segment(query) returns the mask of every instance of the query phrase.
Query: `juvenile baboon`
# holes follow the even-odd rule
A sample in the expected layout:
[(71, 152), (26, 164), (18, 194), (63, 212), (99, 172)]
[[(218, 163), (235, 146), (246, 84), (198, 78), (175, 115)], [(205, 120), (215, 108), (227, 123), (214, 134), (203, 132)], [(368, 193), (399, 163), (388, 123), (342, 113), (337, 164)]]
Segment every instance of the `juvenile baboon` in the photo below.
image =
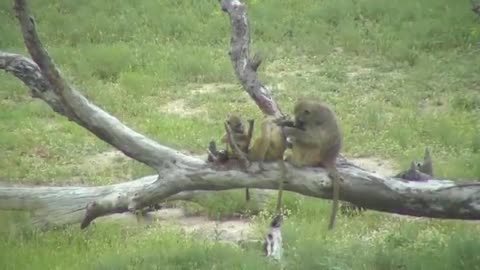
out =
[[(241, 117), (234, 115), (230, 115), (225, 123), (229, 126), (230, 134), (240, 150), (245, 154), (248, 161), (258, 161), (261, 171), (263, 171), (263, 161), (282, 161), (283, 153), (285, 149), (285, 140), (281, 128), (275, 122), (275, 118), (271, 116), (265, 116), (261, 123), (261, 131), (259, 136), (253, 140), (250, 148), (250, 140), (252, 139), (253, 125), (253, 120), (250, 120), (251, 127), (247, 133), (244, 122)], [(228, 133), (226, 132), (219, 141), (226, 144), (226, 151), (217, 150), (214, 142), (210, 142), (209, 149), (208, 161), (213, 162), (217, 160), (223, 163), (230, 159), (237, 159), (241, 158), (230, 146)], [(249, 200), (249, 191), (247, 187), (246, 193), (247, 200)], [(281, 189), (279, 189), (280, 200), (281, 202)]]
[[(251, 134), (249, 134), (247, 130), (243, 120), (239, 116), (235, 115), (230, 115), (226, 121), (226, 123), (229, 127), (231, 131), (231, 135), (233, 138), (239, 150), (246, 154), (248, 153), (248, 147), (250, 143)], [(229, 159), (240, 159), (239, 153), (230, 148), (229, 136), (226, 132), (221, 139), (221, 142), (226, 144), (226, 153)], [(246, 188), (245, 193), (246, 201), (250, 201), (250, 193), (248, 188)]]
[(403, 179), (411, 181), (424, 181), (428, 180), (433, 179), (434, 174), (433, 167), (433, 162), (431, 154), (429, 147), (426, 147), (424, 155), (423, 162), (418, 162), (412, 161), (409, 169), (403, 171), (394, 176), (394, 177)]
[[(230, 128), (233, 133), (231, 134), (233, 137), (239, 149), (246, 153), (247, 153), (248, 149), (248, 145), (249, 141), (248, 132), (242, 119), (236, 115), (230, 115), (226, 121), (227, 124)], [(221, 138), (221, 142), (226, 144), (226, 149), (228, 153), (230, 158), (239, 158), (238, 153), (235, 153), (230, 147), (228, 135), (226, 132)]]
[(433, 162), (431, 154), (430, 149), (431, 148), (427, 147), (425, 149), (423, 162), (418, 162), (417, 165), (419, 171), (423, 173), (427, 174), (433, 177), (434, 175), (433, 166)]

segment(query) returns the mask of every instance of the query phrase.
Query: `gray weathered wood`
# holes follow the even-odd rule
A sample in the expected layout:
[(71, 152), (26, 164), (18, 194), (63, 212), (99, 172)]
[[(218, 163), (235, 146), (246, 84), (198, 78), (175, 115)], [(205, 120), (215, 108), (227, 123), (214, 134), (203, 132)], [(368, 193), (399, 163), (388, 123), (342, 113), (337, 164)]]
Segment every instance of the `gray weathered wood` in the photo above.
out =
[(221, 2), (222, 10), (228, 14), (232, 28), (231, 41), (231, 48), (229, 53), (235, 72), (243, 87), (250, 96), (253, 99), (264, 114), (271, 115), (278, 117), (283, 116), (279, 106), (272, 97), (269, 90), (261, 83), (257, 75), (256, 71), (261, 63), (261, 59), (258, 56), (253, 58), (249, 57), (250, 53), (249, 49), (250, 45), (250, 32), (248, 24), (248, 18), (246, 12), (246, 8), (244, 4), (237, 0), (226, 0)]
[[(280, 172), (276, 163), (266, 165), (265, 173), (254, 174), (237, 170), (220, 171), (205, 167), (166, 168), (158, 181), (156, 176), (149, 176), (133, 181), (113, 185), (93, 187), (0, 187), (0, 209), (11, 210), (32, 210), (44, 217), (45, 221), (55, 224), (79, 223), (85, 215), (86, 205), (90, 202), (111, 203), (111, 209), (127, 209), (137, 193), (141, 192), (153, 201), (161, 201), (175, 194), (181, 198), (191, 191), (202, 190), (224, 190), (241, 188), (276, 189)], [(340, 165), (339, 171), (346, 181), (342, 186), (341, 199), (372, 210), (416, 216), (456, 219), (480, 219), (480, 183), (462, 184), (447, 180), (430, 180), (423, 182), (404, 181), (368, 172), (349, 165)], [(300, 169), (289, 166), (289, 181), (284, 185), (286, 190), (309, 196), (327, 199), (331, 199), (331, 189), (330, 180), (321, 168)]]

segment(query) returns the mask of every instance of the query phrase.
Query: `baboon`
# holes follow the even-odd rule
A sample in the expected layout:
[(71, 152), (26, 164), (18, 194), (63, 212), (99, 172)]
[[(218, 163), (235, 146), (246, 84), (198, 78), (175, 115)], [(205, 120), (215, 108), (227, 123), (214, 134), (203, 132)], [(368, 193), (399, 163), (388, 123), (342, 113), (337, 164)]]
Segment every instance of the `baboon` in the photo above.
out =
[[(226, 121), (226, 123), (229, 127), (231, 131), (231, 135), (237, 146), (239, 150), (241, 150), (244, 154), (248, 153), (248, 147), (250, 143), (251, 136), (245, 127), (244, 121), (236, 115), (230, 115)], [(236, 159), (240, 159), (239, 153), (236, 153), (235, 149), (230, 149), (229, 135), (226, 132), (221, 139), (221, 142), (226, 144), (226, 154), (228, 158)], [(248, 187), (245, 190), (245, 195), (246, 201), (250, 201), (250, 193)]]
[(285, 151), (284, 160), (289, 162), (296, 166), (322, 166), (327, 170), (328, 174), (332, 181), (333, 191), (333, 202), (330, 220), (328, 228), (333, 229), (338, 208), (339, 192), (339, 186), (342, 179), (336, 167), (336, 160), (342, 146), (342, 134), (334, 111), (324, 103), (312, 101), (300, 101), (295, 104), (294, 111), (294, 121), (284, 121), (280, 123), (283, 129), (287, 142), (291, 144), (291, 147)]

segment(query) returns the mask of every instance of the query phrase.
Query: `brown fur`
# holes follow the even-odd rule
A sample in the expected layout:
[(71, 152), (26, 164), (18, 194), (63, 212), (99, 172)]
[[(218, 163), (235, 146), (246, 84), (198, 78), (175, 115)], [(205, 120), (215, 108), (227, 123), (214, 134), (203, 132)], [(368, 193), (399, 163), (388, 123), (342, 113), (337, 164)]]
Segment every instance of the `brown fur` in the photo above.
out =
[[(241, 118), (235, 115), (230, 115), (226, 121), (227, 125), (229, 126), (232, 133), (232, 136), (239, 149), (246, 154), (248, 151), (248, 147), (250, 140), (250, 138), (244, 122)], [(234, 159), (238, 159), (240, 158), (239, 154), (232, 149), (230, 149), (229, 138), (226, 132), (221, 139), (221, 142), (226, 144), (226, 149), (228, 157)], [(250, 201), (250, 195), (249, 190), (247, 187), (245, 190), (246, 201)]]
[(278, 192), (276, 208), (277, 214), (281, 214), (281, 210), (283, 189), (283, 182), (286, 175), (286, 169), (282, 161), (283, 154), (286, 148), (285, 139), (283, 135), (282, 128), (275, 123), (276, 119), (270, 116), (265, 116), (261, 125), (261, 133), (259, 137), (255, 139), (252, 146), (249, 151), (248, 159), (252, 161), (258, 161), (261, 172), (263, 169), (263, 161), (279, 161), (282, 169), (281, 176), (279, 179)]
[[(248, 136), (248, 132), (245, 126), (245, 124), (241, 118), (235, 115), (230, 115), (226, 121), (232, 131), (232, 135), (239, 149), (245, 153), (249, 150), (247, 149), (249, 140)], [(230, 145), (228, 141), (228, 134), (225, 133), (221, 138), (221, 142), (226, 144), (226, 148), (230, 158), (238, 158), (238, 154), (232, 149), (230, 149)]]
[(328, 228), (333, 229), (338, 208), (339, 190), (339, 185), (342, 180), (336, 168), (336, 160), (342, 146), (342, 135), (335, 113), (326, 105), (320, 102), (306, 101), (300, 101), (295, 105), (294, 112), (295, 117), (293, 126), (284, 126), (284, 132), (288, 142), (291, 143), (291, 148), (285, 152), (284, 159), (296, 166), (323, 166), (327, 171), (329, 176), (332, 180), (333, 190), (333, 202), (332, 211)]
[(252, 161), (258, 161), (261, 163), (264, 161), (272, 161), (281, 160), (286, 147), (285, 146), (284, 139), (281, 128), (274, 123), (274, 118), (270, 116), (265, 116), (262, 122), (261, 127), (261, 133), (259, 137), (255, 139), (249, 151), (248, 155), (248, 159)]

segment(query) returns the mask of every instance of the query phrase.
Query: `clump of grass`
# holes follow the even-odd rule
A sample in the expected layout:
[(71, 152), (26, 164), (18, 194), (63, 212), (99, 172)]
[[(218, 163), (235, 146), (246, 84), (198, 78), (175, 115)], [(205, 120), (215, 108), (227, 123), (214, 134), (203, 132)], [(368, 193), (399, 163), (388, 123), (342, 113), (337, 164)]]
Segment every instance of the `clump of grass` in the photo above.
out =
[[(60, 268), (81, 269), (155, 269), (160, 266), (164, 269), (206, 269), (232, 267), (232, 269), (276, 269), (274, 264), (263, 259), (258, 253), (250, 251), (244, 251), (230, 244), (212, 242), (186, 235), (176, 228), (166, 227), (162, 229), (155, 227), (140, 230), (134, 227), (123, 227), (112, 224), (105, 224), (91, 227), (86, 233), (78, 233), (77, 228), (70, 228), (46, 233), (27, 231), (4, 238), (0, 246), (0, 268), (5, 269), (45, 269)], [(30, 260), (23, 260), (27, 255)]]

